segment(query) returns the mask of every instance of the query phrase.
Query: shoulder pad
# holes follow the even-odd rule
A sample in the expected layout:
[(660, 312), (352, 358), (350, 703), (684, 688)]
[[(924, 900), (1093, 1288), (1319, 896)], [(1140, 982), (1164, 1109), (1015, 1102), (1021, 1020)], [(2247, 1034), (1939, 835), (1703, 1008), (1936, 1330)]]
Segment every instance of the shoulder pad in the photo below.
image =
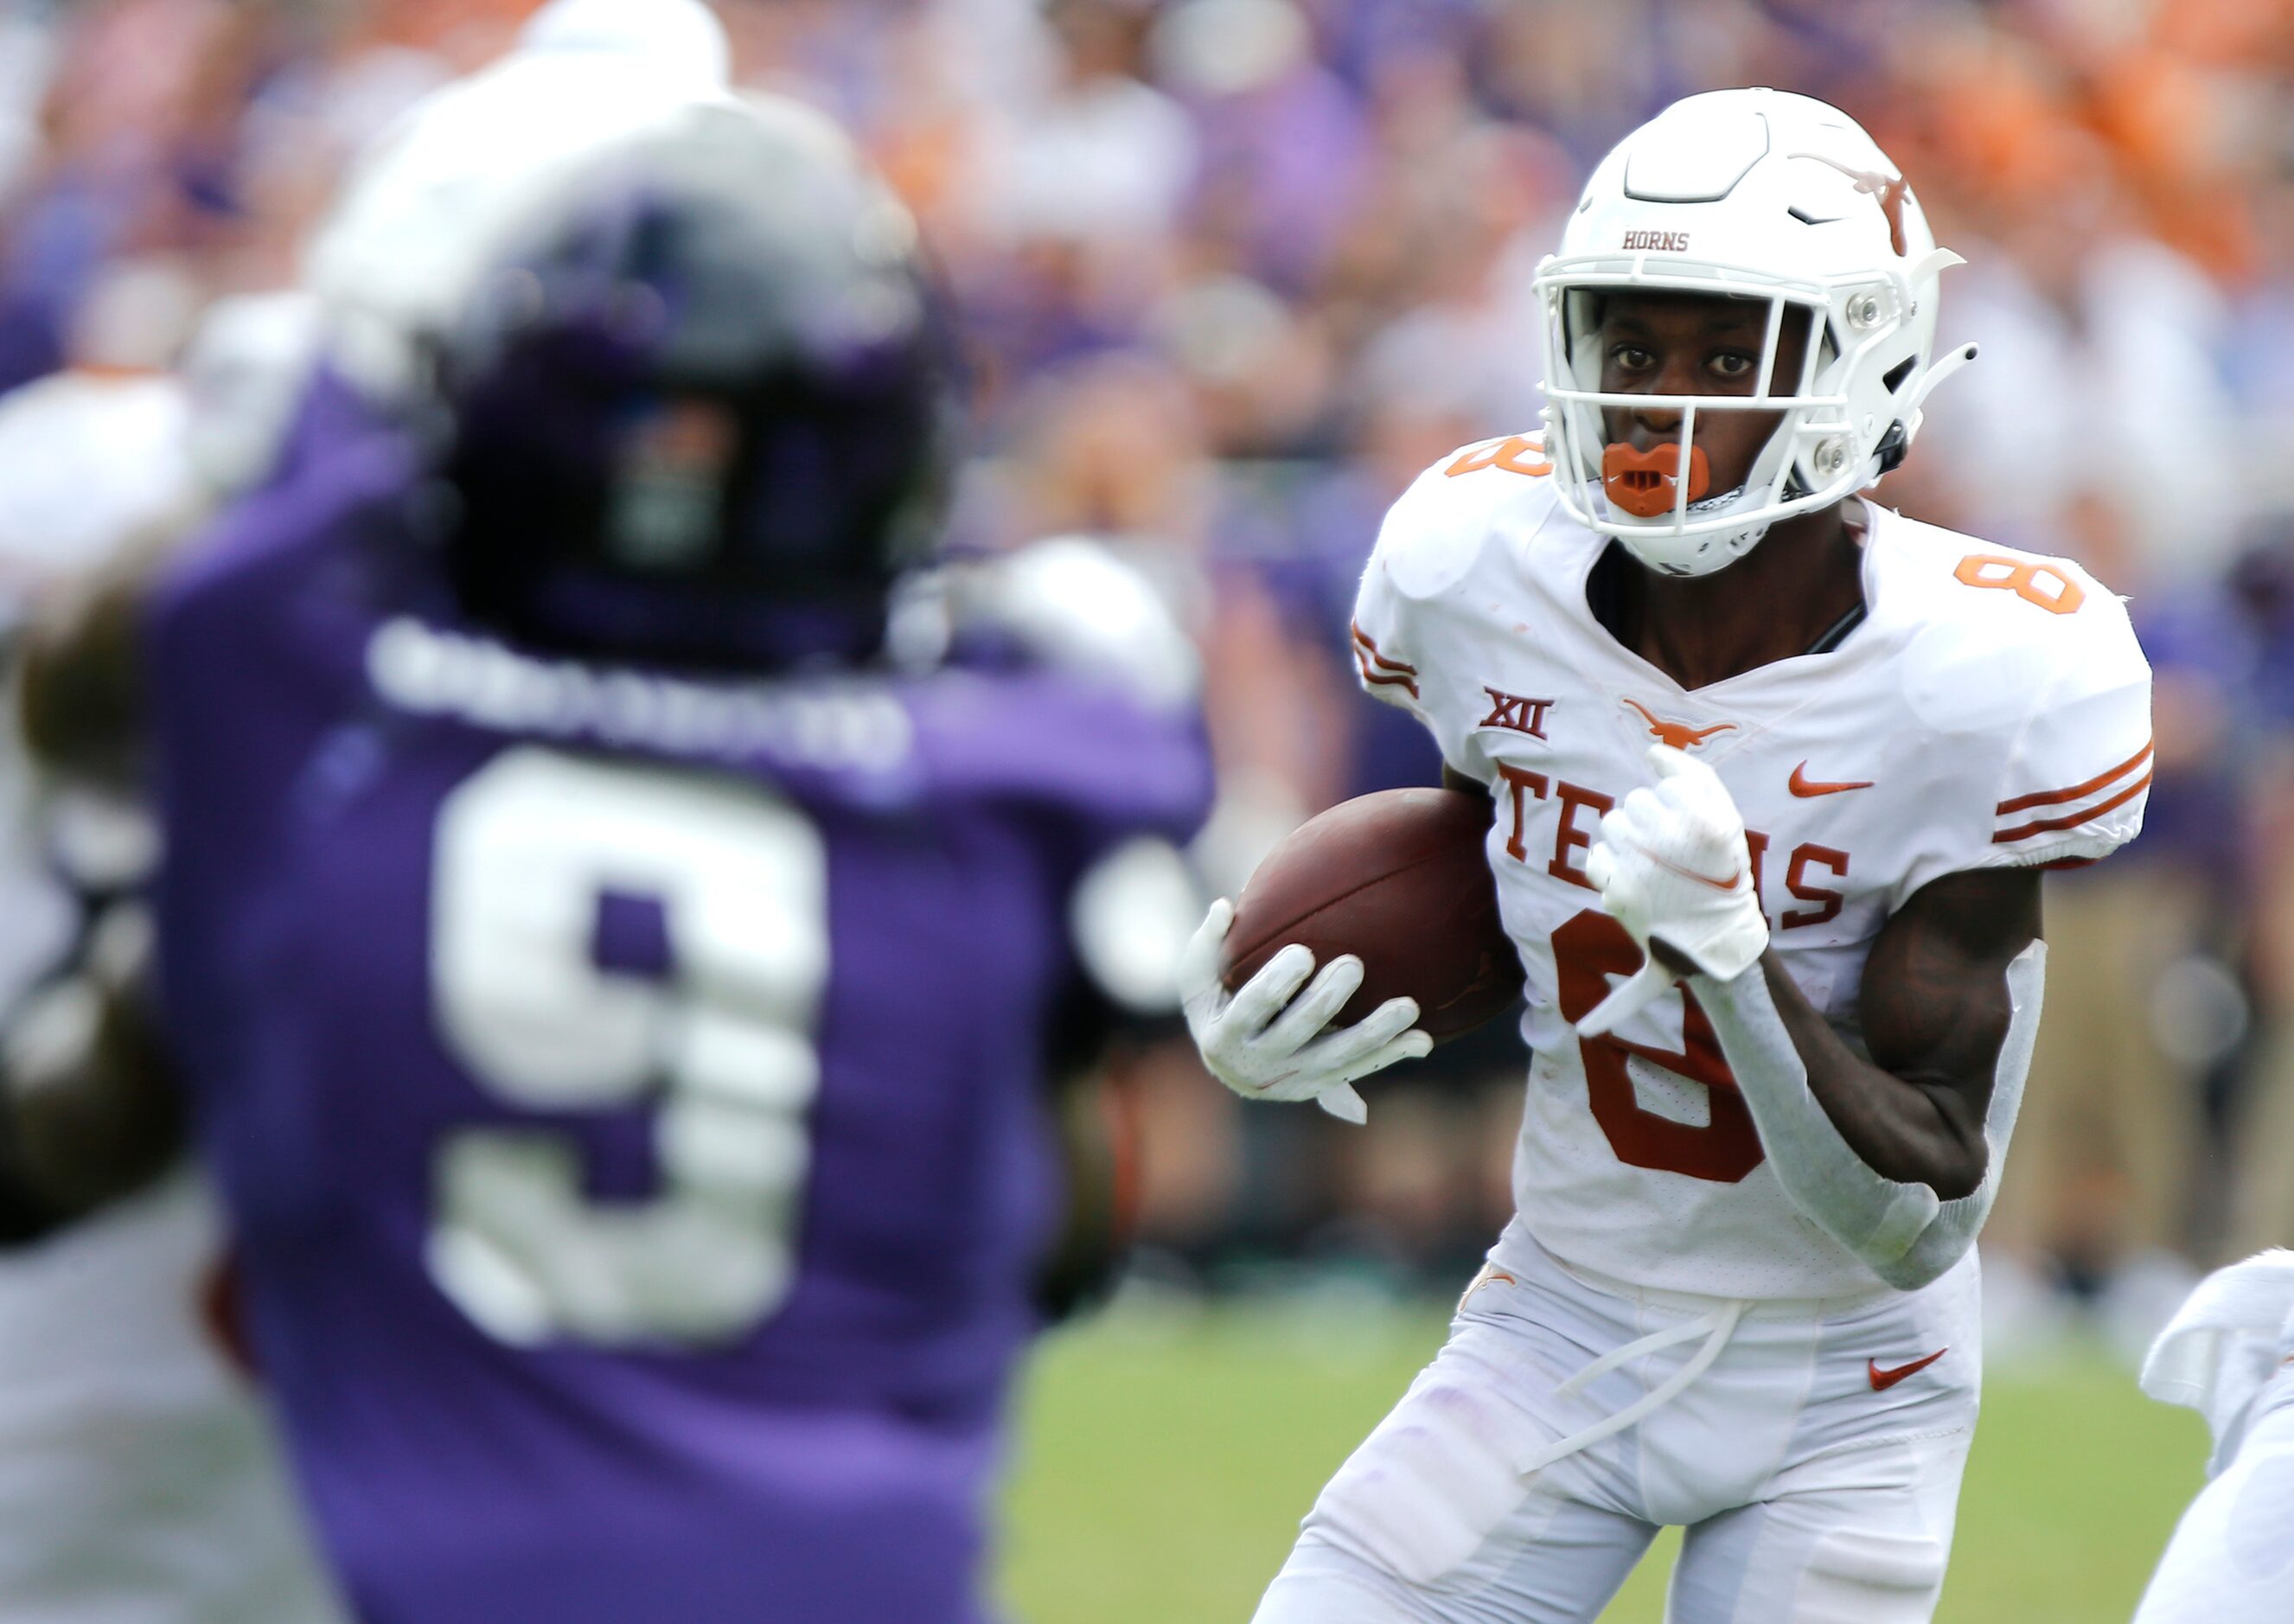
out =
[(1980, 866), (2089, 861), (2108, 854), (2140, 832), (2151, 778), (2151, 674), (2122, 601), (2078, 564), (1925, 526), (1907, 525), (1897, 541), (1903, 609), (1921, 616), (1907, 691), (1939, 732), (1986, 736), (1991, 747), (1980, 753), (1998, 774)]
[(1891, 586), (1899, 599), (1887, 611), (1915, 618), (1914, 662), (1907, 695), (1924, 719), (1945, 732), (1981, 732), (2021, 725), (2042, 704), (2069, 705), (2086, 696), (2137, 685), (2147, 690), (2150, 674), (2122, 600), (2077, 562), (1984, 541), (1941, 528), (1897, 518)]
[(1539, 437), (1516, 435), (1475, 443), (1447, 454), (1423, 472), (1390, 508), (1382, 525), (1371, 562), (1403, 597), (1420, 599), (1435, 597), (1463, 577), (1491, 538), (1504, 533), (1526, 535), (1537, 529), (1558, 506)]
[(1105, 682), (1154, 710), (1177, 710), (1194, 702), (1201, 684), (1200, 660), (1196, 648), (1158, 590), (1144, 575), (1097, 541), (1070, 535), (1041, 541), (963, 573), (951, 586), (949, 608), (956, 631), (989, 630), (1012, 639), (1032, 658), (1052, 668)]

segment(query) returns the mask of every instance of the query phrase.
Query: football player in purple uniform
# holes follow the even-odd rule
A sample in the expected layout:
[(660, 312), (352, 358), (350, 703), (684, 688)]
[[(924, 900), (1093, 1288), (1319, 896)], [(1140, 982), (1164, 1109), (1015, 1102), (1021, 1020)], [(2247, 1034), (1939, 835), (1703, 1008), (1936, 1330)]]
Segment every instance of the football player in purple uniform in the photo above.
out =
[[(240, 1249), (247, 1324), (325, 1546), (359, 1615), (393, 1624), (973, 1620), (985, 1493), (1007, 1374), (1042, 1312), (1038, 1285), (1063, 1194), (1048, 1085), (1077, 1065), (1108, 1018), (1072, 926), (1079, 887), (1142, 838), (1187, 833), (1208, 797), (1208, 765), (1190, 703), (923, 609), (894, 616), (895, 584), (931, 542), (950, 410), (948, 353), (908, 217), (833, 128), (789, 103), (730, 102), (678, 110), (571, 180), (472, 302), (437, 363), (452, 428), (435, 443), (370, 423), (314, 445), (145, 591), (133, 648), (167, 846), (149, 982), (118, 976), (102, 1028), (58, 1085), (94, 1095), (165, 1054), (229, 1201)], [(59, 635), (26, 685), (30, 733), (52, 739), (77, 645)], [(19, 1135), (16, 1180), (42, 1189), (49, 1140)]]

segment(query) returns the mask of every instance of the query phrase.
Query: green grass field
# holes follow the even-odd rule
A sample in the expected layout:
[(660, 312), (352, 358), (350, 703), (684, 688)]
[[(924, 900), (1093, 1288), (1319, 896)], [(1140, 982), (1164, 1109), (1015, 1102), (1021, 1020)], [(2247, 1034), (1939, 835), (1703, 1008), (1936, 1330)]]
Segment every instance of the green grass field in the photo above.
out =
[[(1003, 1593), (1021, 1624), (1243, 1624), (1324, 1477), (1395, 1400), (1444, 1334), (1440, 1311), (1400, 1312), (1371, 1303), (1354, 1310), (1240, 1308), (1200, 1312), (1126, 1310), (1053, 1340), (1037, 1357), (1025, 1385), (1005, 1533)], [(1961, 1507), (1954, 1563), (1939, 1618), (1942, 1624), (2124, 1624), (2176, 1518), (2201, 1481), (2205, 1432), (2196, 1416), (2144, 1400), (2127, 1373), (2096, 1358), (2078, 1358), (2044, 1368), (1992, 1374)], [(1605, 1615), (1615, 1624), (1655, 1624), (1661, 1617), (1668, 1538)]]

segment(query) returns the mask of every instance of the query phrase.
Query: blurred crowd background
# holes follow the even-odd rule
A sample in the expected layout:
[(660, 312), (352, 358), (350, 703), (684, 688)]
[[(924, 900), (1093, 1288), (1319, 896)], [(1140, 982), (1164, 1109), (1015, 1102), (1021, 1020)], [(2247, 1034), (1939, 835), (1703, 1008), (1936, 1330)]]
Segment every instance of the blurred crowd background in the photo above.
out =
[[(719, 0), (742, 82), (813, 99), (853, 127), (916, 208), (956, 295), (972, 363), (976, 415), (950, 545), (984, 551), (1062, 534), (1101, 538), (1162, 583), (1200, 643), (1222, 799), (1195, 854), (1208, 885), (1228, 894), (1289, 827), (1346, 796), (1435, 778), (1438, 760), (1406, 721), (1355, 697), (1346, 657), (1348, 603), (1383, 509), (1420, 469), (1460, 443), (1533, 427), (1541, 406), (1531, 277), (1590, 166), (1613, 142), (1675, 96), (1722, 85), (1766, 84), (1824, 96), (1862, 119), (1912, 180), (1942, 240), (1971, 262), (1947, 278), (1944, 337), (1979, 340), (1983, 357), (1932, 402), (1925, 436), (1880, 498), (1917, 517), (2080, 559), (2130, 600), (2159, 674), (2157, 779), (2148, 834), (2127, 856), (2048, 885), (2052, 970), (2043, 1049), (1986, 1254), (2005, 1344), (2087, 1321), (2135, 1345), (2200, 1263), (2294, 1236), (2294, 0)], [(173, 366), (212, 300), (291, 285), (305, 237), (348, 160), (415, 97), (500, 52), (531, 0), (0, 0), (0, 625), (73, 556), (74, 503), (12, 502), (18, 470), (84, 445), (90, 491), (134, 481), (57, 385)], [(1145, 1142), (1143, 1279), (1179, 1289), (1454, 1289), (1503, 1219), (1522, 1056), (1501, 1027), (1375, 1086), (1367, 1134), (1301, 1109), (1245, 1109), (1202, 1078), (1183, 1041), (1141, 1044), (1123, 1063)]]

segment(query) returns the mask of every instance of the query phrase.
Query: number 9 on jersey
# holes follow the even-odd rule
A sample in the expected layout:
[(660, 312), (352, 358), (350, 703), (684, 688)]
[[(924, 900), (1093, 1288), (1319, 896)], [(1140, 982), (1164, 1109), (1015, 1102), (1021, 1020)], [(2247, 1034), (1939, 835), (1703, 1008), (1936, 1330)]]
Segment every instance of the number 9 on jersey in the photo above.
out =
[[(758, 788), (650, 766), (610, 764), (527, 747), (501, 754), (450, 794), (440, 810), (433, 883), (432, 990), (442, 1041), (480, 1089), (507, 1107), (550, 1114), (630, 1108), (659, 1095), (651, 1129), (663, 1193), (645, 1203), (596, 1203), (586, 1196), (580, 1145), (569, 1131), (536, 1125), (468, 1127), (437, 1149), (429, 1267), (437, 1286), (481, 1327), (507, 1342), (720, 1345), (750, 1333), (780, 1304), (793, 1282), (793, 1230), (809, 1163), (808, 1118), (820, 1080), (813, 1032), (828, 966), (826, 851), (818, 830), (801, 812)], [(639, 943), (616, 959), (605, 942), (610, 918)]]

